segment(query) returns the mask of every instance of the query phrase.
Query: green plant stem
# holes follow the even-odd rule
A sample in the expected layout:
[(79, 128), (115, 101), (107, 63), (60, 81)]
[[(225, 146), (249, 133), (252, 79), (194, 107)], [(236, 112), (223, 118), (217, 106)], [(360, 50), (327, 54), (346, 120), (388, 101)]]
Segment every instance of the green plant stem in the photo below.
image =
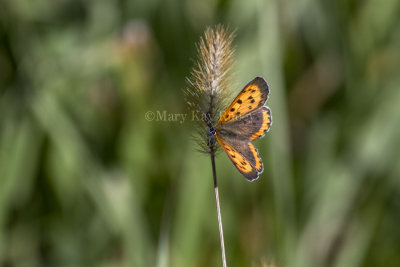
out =
[(225, 250), (223, 233), (223, 229), (221, 216), (219, 198), (218, 188), (216, 172), (215, 159), (215, 154), (212, 150), (211, 155), (212, 168), (213, 174), (214, 188), (216, 200), (217, 212), (219, 229), (221, 246), (222, 259), (223, 267), (227, 267), (226, 262)]

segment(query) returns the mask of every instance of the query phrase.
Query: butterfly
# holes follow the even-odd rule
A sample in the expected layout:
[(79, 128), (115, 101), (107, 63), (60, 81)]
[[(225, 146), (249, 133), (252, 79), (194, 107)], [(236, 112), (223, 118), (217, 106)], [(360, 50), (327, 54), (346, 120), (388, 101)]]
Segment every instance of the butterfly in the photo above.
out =
[(269, 89), (267, 84), (263, 77), (256, 77), (246, 85), (220, 117), (215, 128), (216, 135), (216, 139), (228, 156), (234, 165), (245, 178), (250, 181), (258, 179), (259, 175), (263, 170), (263, 166), (262, 161), (255, 146), (251, 142), (254, 140), (262, 137), (269, 131), (272, 121), (270, 109), (264, 105), (268, 98)]

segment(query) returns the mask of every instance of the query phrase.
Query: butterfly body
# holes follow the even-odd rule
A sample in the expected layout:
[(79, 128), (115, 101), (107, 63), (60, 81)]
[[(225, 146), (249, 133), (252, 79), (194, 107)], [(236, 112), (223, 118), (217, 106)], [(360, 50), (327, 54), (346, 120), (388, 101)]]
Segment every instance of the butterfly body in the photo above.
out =
[(216, 139), (228, 156), (234, 165), (247, 180), (252, 181), (258, 178), (263, 169), (263, 165), (257, 150), (251, 142), (252, 141), (263, 136), (269, 130), (271, 123), (271, 113), (269, 108), (264, 105), (268, 97), (269, 92), (268, 85), (262, 77), (257, 77), (246, 85), (221, 116), (215, 128), (215, 133)]

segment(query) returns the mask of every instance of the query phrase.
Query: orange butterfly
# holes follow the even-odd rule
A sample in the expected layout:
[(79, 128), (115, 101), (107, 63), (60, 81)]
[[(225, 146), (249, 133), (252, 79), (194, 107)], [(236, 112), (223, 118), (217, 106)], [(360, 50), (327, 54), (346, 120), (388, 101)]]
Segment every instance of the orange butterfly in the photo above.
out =
[(264, 105), (269, 96), (269, 88), (263, 77), (257, 77), (248, 83), (223, 113), (219, 119), (215, 130), (216, 138), (219, 143), (235, 166), (244, 177), (250, 181), (256, 180), (263, 171), (263, 165), (257, 150), (251, 142), (256, 139), (264, 136), (265, 133), (268, 132), (272, 122), (270, 109)]

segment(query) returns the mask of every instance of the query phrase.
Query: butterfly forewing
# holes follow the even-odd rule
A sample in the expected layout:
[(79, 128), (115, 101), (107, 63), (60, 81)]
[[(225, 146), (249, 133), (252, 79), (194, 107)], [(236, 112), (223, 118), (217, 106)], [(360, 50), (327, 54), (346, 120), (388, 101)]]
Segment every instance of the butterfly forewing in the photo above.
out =
[(266, 81), (261, 77), (257, 77), (247, 84), (233, 101), (230, 106), (226, 109), (219, 119), (218, 124), (222, 124), (232, 120), (235, 120), (242, 116), (251, 112), (264, 105), (268, 97), (269, 90)]

